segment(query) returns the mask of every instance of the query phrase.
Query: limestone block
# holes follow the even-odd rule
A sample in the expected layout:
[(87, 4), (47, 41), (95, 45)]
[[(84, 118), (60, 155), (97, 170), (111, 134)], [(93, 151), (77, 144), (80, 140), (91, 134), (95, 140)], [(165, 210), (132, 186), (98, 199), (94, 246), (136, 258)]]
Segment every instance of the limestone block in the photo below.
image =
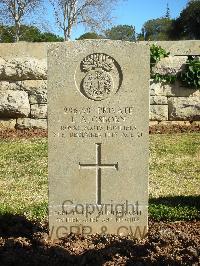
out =
[(0, 81), (0, 91), (5, 90), (21, 90), (21, 81), (12, 82), (6, 81)]
[(155, 121), (163, 121), (168, 120), (168, 105), (150, 105), (150, 120)]
[(200, 44), (199, 40), (183, 40), (179, 41), (152, 41), (148, 42), (151, 46), (153, 43), (155, 44), (162, 47), (163, 48), (168, 52), (170, 52), (170, 55), (187, 55), (185, 56), (192, 55), (199, 55), (200, 53)]
[(38, 42), (40, 43), (33, 42), (35, 43), (31, 42), (19, 41), (21, 42), (13, 43), (1, 43), (0, 46), (0, 56), (4, 58), (14, 58), (29, 57), (38, 59), (42, 59), (47, 57), (47, 47), (52, 45), (50, 44), (52, 43), (44, 42)]
[(165, 84), (162, 86), (163, 94), (169, 97), (200, 97), (200, 90), (195, 88), (184, 87), (181, 83), (177, 81), (173, 84)]
[(167, 126), (174, 126), (172, 125), (177, 126), (189, 126), (187, 127), (191, 126), (191, 123), (188, 121), (162, 121), (158, 124), (160, 125)]
[(45, 80), (25, 80), (24, 82), (23, 80), (21, 85), (23, 90), (27, 91), (29, 96), (29, 100), (30, 104), (35, 104), (40, 103), (38, 104), (47, 103), (47, 81)]
[(150, 96), (166, 96), (166, 94), (164, 90), (164, 87), (162, 83), (154, 83), (152, 79), (150, 82)]
[(17, 119), (17, 121), (16, 128), (19, 129), (45, 129), (46, 131), (47, 127), (47, 120), (45, 119), (38, 119), (24, 118), (21, 118)]
[(27, 117), (29, 116), (30, 112), (30, 106), (27, 93), (23, 91), (17, 91), (7, 90), (5, 91), (0, 91), (0, 117), (10, 118)]
[(7, 130), (9, 129), (14, 130), (15, 128), (16, 123), (16, 119), (9, 119), (9, 120), (7, 119), (5, 120), (0, 120), (0, 128), (1, 132), (3, 130)]
[(192, 124), (193, 126), (197, 126), (200, 127), (200, 121), (193, 121)]
[(149, 126), (151, 126), (149, 127), (154, 126), (158, 125), (158, 121), (149, 121)]
[(191, 88), (183, 87), (183, 86), (180, 82), (176, 81), (175, 83), (171, 84), (154, 83), (152, 79), (150, 85), (150, 96), (165, 96), (169, 97), (173, 96), (176, 97), (200, 97), (200, 90), (195, 88)]
[(200, 98), (198, 97), (189, 97), (191, 98), (185, 97), (171, 97), (168, 102), (169, 104), (169, 120), (190, 120), (188, 121), (195, 120), (200, 120)]
[(1, 57), (0, 60), (0, 80), (27, 80), (47, 79), (47, 60), (45, 59), (38, 59), (29, 57), (25, 58), (11, 58), (5, 59)]
[(167, 105), (168, 104), (167, 97), (163, 96), (150, 96), (150, 104), (153, 105)]
[(31, 117), (34, 118), (38, 119), (43, 118), (47, 118), (47, 104), (33, 104), (35, 105), (31, 105)]
[(45, 103), (47, 103), (47, 81), (45, 80), (26, 80), (24, 81), (15, 81), (11, 82), (7, 81), (0, 81), (0, 91), (5, 90), (20, 90), (25, 91), (27, 92), (29, 96), (29, 100), (30, 104)]
[(170, 57), (163, 58), (157, 63), (155, 67), (153, 67), (153, 72), (156, 73), (160, 73), (158, 74), (164, 75), (168, 74), (175, 75), (183, 70), (185, 66), (187, 60), (187, 56), (168, 56)]

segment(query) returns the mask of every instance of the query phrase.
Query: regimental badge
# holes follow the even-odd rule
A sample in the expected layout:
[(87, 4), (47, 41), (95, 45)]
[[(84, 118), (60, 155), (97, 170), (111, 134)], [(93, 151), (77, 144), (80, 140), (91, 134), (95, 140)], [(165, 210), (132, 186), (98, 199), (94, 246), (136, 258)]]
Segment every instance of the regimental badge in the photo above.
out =
[(90, 55), (89, 55), (82, 60), (81, 65), (80, 67), (82, 72), (86, 73), (86, 74), (81, 83), (81, 90), (82, 94), (88, 98), (96, 101), (100, 101), (105, 99), (109, 97), (114, 93), (117, 91), (119, 84), (115, 84), (116, 82), (116, 74), (119, 75), (118, 70), (118, 65), (116, 61), (111, 57), (108, 55), (101, 53), (95, 53)]

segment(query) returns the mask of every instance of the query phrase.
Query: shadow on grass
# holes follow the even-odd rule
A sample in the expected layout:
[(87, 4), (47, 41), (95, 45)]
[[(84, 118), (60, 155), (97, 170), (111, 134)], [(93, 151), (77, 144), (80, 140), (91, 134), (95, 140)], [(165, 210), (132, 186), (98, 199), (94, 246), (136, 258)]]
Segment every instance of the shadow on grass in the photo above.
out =
[(200, 220), (200, 196), (198, 195), (196, 196), (175, 196), (155, 198), (151, 198), (149, 201), (149, 211), (150, 217), (156, 220), (161, 221), (159, 220), (168, 221), (179, 221), (183, 220), (185, 221), (196, 220)]
[(167, 206), (174, 207), (181, 206), (194, 207), (199, 210), (200, 210), (200, 195), (196, 195), (198, 196), (174, 196), (166, 197), (152, 198), (149, 200), (149, 204), (162, 204)]

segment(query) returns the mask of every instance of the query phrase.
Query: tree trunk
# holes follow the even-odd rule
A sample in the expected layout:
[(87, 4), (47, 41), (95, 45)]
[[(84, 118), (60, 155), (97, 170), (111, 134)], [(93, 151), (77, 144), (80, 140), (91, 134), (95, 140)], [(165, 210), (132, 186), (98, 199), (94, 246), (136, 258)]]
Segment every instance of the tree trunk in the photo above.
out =
[(71, 38), (71, 27), (68, 26), (68, 27), (65, 32), (65, 41), (69, 41)]
[(16, 21), (15, 24), (15, 42), (19, 42), (20, 30), (20, 26), (21, 26), (19, 21)]

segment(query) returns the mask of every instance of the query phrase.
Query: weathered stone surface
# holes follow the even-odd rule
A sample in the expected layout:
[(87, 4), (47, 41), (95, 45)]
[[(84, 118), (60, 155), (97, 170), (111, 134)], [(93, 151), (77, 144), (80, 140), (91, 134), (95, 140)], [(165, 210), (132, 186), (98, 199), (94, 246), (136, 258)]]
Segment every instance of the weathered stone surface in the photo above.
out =
[(33, 104), (35, 105), (31, 105), (31, 117), (34, 118), (38, 119), (43, 118), (47, 118), (47, 104)]
[(196, 97), (189, 97), (191, 98), (182, 97), (176, 98), (178, 97), (173, 97), (169, 99), (169, 120), (200, 120), (200, 98)]
[(21, 81), (12, 82), (6, 81), (0, 81), (0, 91), (5, 90), (16, 90), (14, 91), (18, 90), (21, 90)]
[(154, 126), (158, 125), (158, 121), (149, 121), (149, 126), (151, 126), (149, 127)]
[(29, 100), (30, 104), (40, 104), (47, 103), (47, 81), (45, 80), (25, 80), (27, 81), (22, 81), (21, 86), (23, 90), (27, 91), (29, 96)]
[(168, 52), (170, 52), (170, 55), (186, 55), (184, 56), (193, 55), (199, 55), (200, 53), (200, 44), (199, 40), (183, 40), (179, 41), (153, 41), (148, 42), (150, 46), (151, 45), (154, 43), (159, 46), (160, 46), (166, 50)]
[(22, 91), (17, 91), (7, 90), (5, 91), (0, 91), (0, 117), (10, 118), (25, 117), (29, 116), (30, 112), (30, 106), (27, 93)]
[(22, 89), (28, 92), (40, 90), (46, 90), (47, 92), (47, 80), (25, 80), (21, 82), (21, 85)]
[(162, 121), (158, 124), (160, 125), (169, 126), (175, 125), (176, 126), (191, 126), (191, 123), (188, 121)]
[(164, 92), (164, 89), (161, 83), (154, 83), (152, 79), (150, 82), (150, 96), (166, 96)]
[[(48, 72), (48, 97), (49, 167), (49, 224), (52, 238), (62, 237), (71, 230), (76, 233), (85, 234), (102, 233), (102, 228), (106, 229), (106, 235), (111, 233), (122, 235), (132, 234), (132, 237), (140, 237), (137, 230), (141, 229), (142, 235), (146, 231), (147, 221), (148, 184), (147, 179), (148, 168), (149, 96), (149, 47), (128, 42), (101, 40), (88, 40), (79, 42), (69, 42), (54, 45), (49, 51)], [(67, 212), (70, 208), (74, 208), (81, 203), (84, 209), (82, 214)], [(124, 206), (128, 202), (130, 210), (117, 210), (117, 206)], [(90, 214), (86, 214), (85, 208), (87, 204), (94, 210)], [(114, 212), (105, 210), (105, 204), (110, 206), (111, 202)], [(101, 213), (96, 209), (102, 208)]]
[(178, 97), (200, 97), (200, 90), (195, 88), (191, 88), (183, 87), (183, 85), (179, 82), (178, 81), (173, 84), (170, 84), (154, 83), (152, 79), (150, 82), (150, 96), (160, 96), (173, 97), (171, 96)]
[(200, 121), (194, 121), (193, 120), (192, 125), (196, 126), (199, 126), (200, 128)]
[(157, 121), (168, 120), (168, 105), (150, 105), (150, 120), (154, 121), (155, 120)]
[(171, 75), (175, 75), (184, 70), (187, 59), (187, 56), (168, 56), (170, 57), (163, 58), (157, 63), (155, 67), (153, 67), (153, 71), (154, 73), (158, 73), (162, 75), (171, 74)]
[(15, 128), (16, 123), (16, 119), (7, 119), (5, 120), (0, 120), (0, 130), (14, 130)]
[(167, 105), (168, 104), (167, 97), (163, 96), (150, 96), (150, 104), (153, 105)]
[(47, 77), (47, 64), (46, 59), (43, 59), (39, 60), (35, 58), (19, 58), (5, 59), (1, 57), (0, 58), (0, 80), (10, 80), (8, 81), (15, 80), (13, 81), (23, 80), (46, 79)]
[(25, 91), (27, 92), (29, 96), (29, 100), (30, 104), (45, 103), (47, 103), (47, 80), (27, 80), (23, 81), (17, 81), (13, 82), (5, 81), (0, 81), (0, 91), (7, 90), (20, 90)]
[(20, 57), (29, 58), (35, 58), (39, 60), (48, 58), (47, 57), (47, 47), (52, 44), (48, 43), (44, 43), (23, 42), (21, 41), (17, 43), (1, 43), (0, 46), (0, 56), (3, 58), (9, 59), (10, 58), (22, 58)]
[(46, 131), (47, 127), (47, 120), (45, 119), (39, 119), (23, 118), (19, 118), (18, 120), (17, 118), (16, 128), (19, 129), (45, 129)]
[(179, 82), (178, 81), (173, 84), (165, 84), (161, 90), (163, 90), (163, 95), (166, 95), (168, 97), (199, 97), (200, 99), (200, 90), (195, 88), (185, 87)]

